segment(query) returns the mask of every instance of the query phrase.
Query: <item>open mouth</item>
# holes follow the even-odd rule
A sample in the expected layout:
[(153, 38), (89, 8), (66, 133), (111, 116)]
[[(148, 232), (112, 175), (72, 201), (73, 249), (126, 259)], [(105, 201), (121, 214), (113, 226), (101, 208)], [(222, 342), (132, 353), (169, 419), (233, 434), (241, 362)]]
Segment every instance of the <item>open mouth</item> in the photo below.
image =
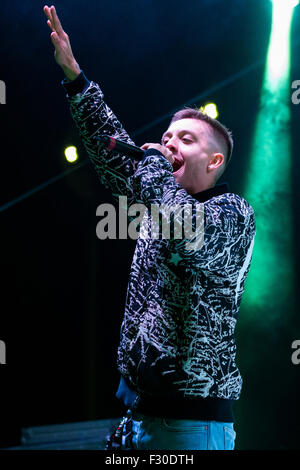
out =
[(173, 164), (172, 163), (173, 169), (173, 173), (177, 172), (183, 165), (183, 160), (179, 160), (175, 158), (175, 160)]

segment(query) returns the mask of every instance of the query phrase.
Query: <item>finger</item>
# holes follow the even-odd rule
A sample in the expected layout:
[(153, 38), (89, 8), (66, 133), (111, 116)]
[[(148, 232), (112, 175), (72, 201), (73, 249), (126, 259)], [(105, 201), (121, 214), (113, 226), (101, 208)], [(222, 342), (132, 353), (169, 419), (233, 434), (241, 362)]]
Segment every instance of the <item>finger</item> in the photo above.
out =
[(44, 9), (43, 9), (46, 16), (48, 20), (52, 21), (52, 16), (50, 10), (48, 6), (45, 6)]
[(48, 11), (49, 9), (47, 5), (45, 5), (43, 9), (44, 12), (47, 18), (49, 19), (49, 12)]
[(47, 23), (49, 27), (51, 30), (51, 31), (55, 32), (55, 30), (53, 26), (52, 25), (51, 21), (49, 20), (48, 19)]
[(52, 31), (55, 31), (55, 29), (53, 25), (53, 21), (52, 17), (51, 12), (48, 6), (45, 6), (44, 9), (44, 11), (48, 20), (47, 19), (47, 23), (49, 27)]
[(51, 39), (54, 46), (56, 47), (57, 43), (58, 45), (59, 38), (56, 32), (52, 32), (51, 35)]
[(50, 10), (52, 15), (52, 22), (55, 29), (58, 34), (61, 32), (63, 32), (63, 28), (62, 27), (59, 19), (57, 15), (56, 10), (54, 6), (51, 6)]
[(150, 147), (160, 145), (156, 143), (145, 143), (141, 148), (143, 147), (148, 148)]

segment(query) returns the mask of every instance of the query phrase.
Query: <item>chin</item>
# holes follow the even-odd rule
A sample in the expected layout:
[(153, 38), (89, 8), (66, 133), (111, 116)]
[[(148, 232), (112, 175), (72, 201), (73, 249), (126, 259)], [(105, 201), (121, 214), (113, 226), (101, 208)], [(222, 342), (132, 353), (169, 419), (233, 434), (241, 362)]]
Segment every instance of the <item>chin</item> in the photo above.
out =
[(195, 193), (195, 192), (191, 186), (189, 178), (184, 178), (184, 172), (179, 170), (178, 171), (173, 173), (174, 178), (177, 184), (180, 184), (183, 189), (185, 189), (186, 192), (191, 195)]
[(180, 175), (176, 174), (179, 172), (174, 172), (176, 173), (173, 173), (174, 178), (177, 183), (181, 182), (180, 181)]
[(180, 184), (183, 188), (183, 189), (187, 189), (185, 187), (183, 175), (182, 174), (178, 174), (178, 171), (176, 175), (176, 173), (173, 174), (175, 179), (176, 183)]
[(184, 173), (184, 165), (177, 170), (178, 171), (173, 172), (173, 175), (176, 181), (178, 182), (179, 179), (182, 178), (182, 177)]

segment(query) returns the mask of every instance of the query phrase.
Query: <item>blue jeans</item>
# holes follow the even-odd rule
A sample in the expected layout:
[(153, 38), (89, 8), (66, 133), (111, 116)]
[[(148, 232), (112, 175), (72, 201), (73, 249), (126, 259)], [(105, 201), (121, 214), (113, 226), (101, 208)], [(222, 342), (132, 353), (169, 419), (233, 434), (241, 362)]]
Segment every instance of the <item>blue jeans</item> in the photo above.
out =
[(234, 430), (233, 423), (229, 423), (213, 421), (202, 421), (187, 419), (172, 419), (147, 416), (133, 411), (132, 442), (134, 449), (157, 450), (233, 450), (236, 434)]

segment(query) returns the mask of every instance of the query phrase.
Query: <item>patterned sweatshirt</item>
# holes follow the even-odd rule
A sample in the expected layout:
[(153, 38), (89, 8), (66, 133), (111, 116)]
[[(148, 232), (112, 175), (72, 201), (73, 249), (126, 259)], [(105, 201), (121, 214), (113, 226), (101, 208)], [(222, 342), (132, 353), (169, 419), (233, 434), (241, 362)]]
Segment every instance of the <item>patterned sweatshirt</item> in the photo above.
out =
[[(101, 182), (110, 189), (115, 197), (126, 196), (127, 205), (140, 204), (145, 208), (131, 268), (127, 292), (124, 317), (121, 327), (120, 344), (118, 350), (118, 369), (121, 375), (121, 381), (117, 396), (128, 406), (134, 405), (138, 411), (159, 416), (178, 418), (192, 418), (221, 421), (233, 421), (232, 402), (240, 397), (242, 379), (235, 361), (236, 351), (234, 333), (246, 277), (250, 267), (255, 234), (255, 222), (253, 209), (243, 198), (230, 192), (226, 183), (190, 196), (175, 180), (172, 166), (158, 150), (147, 149), (141, 162), (105, 149), (93, 137), (101, 135), (109, 135), (130, 144), (134, 144), (116, 117), (103, 100), (103, 94), (98, 85), (88, 80), (82, 72), (73, 82), (63, 81), (73, 118), (78, 128), (82, 141)], [(174, 229), (176, 221), (182, 223), (181, 237), (177, 236)], [(162, 236), (163, 221), (171, 227), (167, 237)], [(152, 210), (155, 206), (159, 209), (159, 217), (155, 219)], [(168, 209), (175, 207), (180, 210), (172, 212), (168, 220)]]

